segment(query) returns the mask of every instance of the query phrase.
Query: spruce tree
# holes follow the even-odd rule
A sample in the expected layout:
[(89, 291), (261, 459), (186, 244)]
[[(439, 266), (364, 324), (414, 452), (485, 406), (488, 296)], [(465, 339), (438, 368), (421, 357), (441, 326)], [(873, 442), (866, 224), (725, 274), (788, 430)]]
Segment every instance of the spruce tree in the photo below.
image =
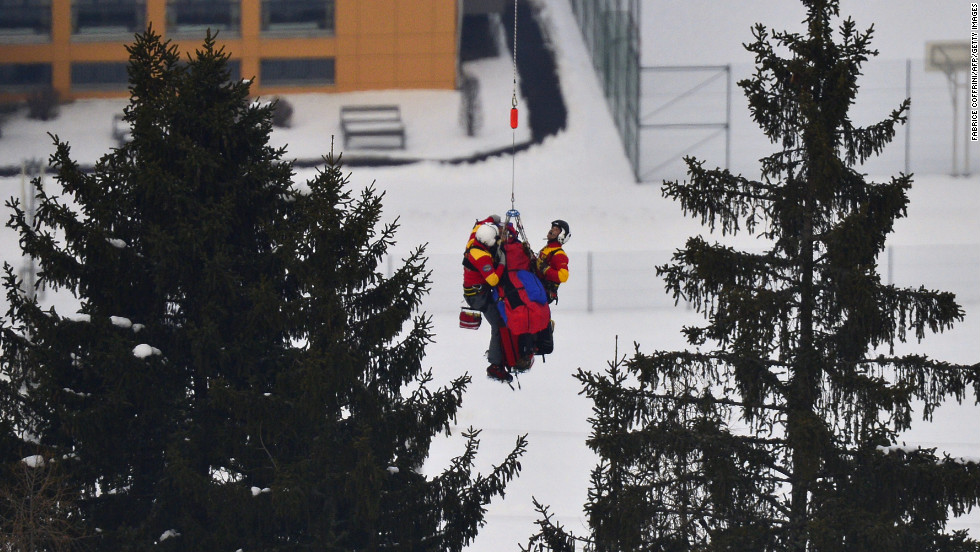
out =
[(70, 493), (72, 520), (92, 550), (461, 550), (483, 525), (484, 507), (517, 473), (524, 440), (488, 475), (473, 474), (479, 432), (470, 430), (465, 451), (436, 477), (419, 473), (433, 436), (448, 431), (470, 378), (463, 376), (435, 390), (423, 365), (425, 346), (432, 341), (430, 318), (418, 313), (430, 282), (421, 246), (388, 276), (379, 272), (398, 225), (380, 225), (383, 196), (370, 187), (355, 197), (332, 151), (321, 170), (301, 188), (294, 185), (292, 164), (282, 160), (285, 151), (269, 146), (273, 106), (249, 99), (249, 82), (229, 80), (228, 57), (209, 32), (201, 48), (182, 60), (177, 48), (150, 29), (130, 45), (130, 100), (123, 117), (132, 126), (132, 140), (102, 157), (91, 174), (84, 173), (58, 138), (50, 161), (59, 189), (45, 190), (35, 181), (38, 209), (33, 225), (15, 200), (10, 225), (20, 233), (22, 248), (39, 266), (38, 285), (78, 299), (78, 312), (65, 311), (66, 300), (42, 306), (6, 265), (4, 283), (10, 307), (0, 327), (0, 425), (6, 490), (21, 458), (37, 453), (60, 466), (62, 491)]
[(755, 55), (756, 72), (739, 84), (747, 96), (751, 115), (779, 151), (761, 160), (761, 178), (753, 180), (688, 157), (688, 180), (664, 183), (663, 193), (712, 231), (727, 235), (744, 232), (761, 237), (764, 252), (747, 252), (694, 236), (658, 271), (674, 299), (688, 301), (706, 318), (706, 325), (683, 329), (690, 349), (618, 357), (603, 374), (579, 371), (578, 376), (595, 405), (590, 445), (602, 459), (593, 474), (587, 508), (595, 550), (902, 551), (976, 551), (979, 545), (963, 531), (945, 531), (950, 514), (960, 515), (976, 506), (980, 497), (980, 465), (925, 449), (899, 446), (897, 437), (919, 413), (927, 419), (942, 402), (980, 396), (980, 366), (953, 365), (917, 354), (896, 354), (895, 344), (952, 328), (965, 314), (951, 293), (885, 284), (877, 272), (877, 259), (896, 220), (905, 215), (912, 178), (904, 174), (876, 184), (859, 172), (860, 164), (883, 149), (907, 115), (907, 100), (879, 123), (860, 128), (849, 118), (863, 64), (876, 53), (869, 48), (874, 28), (861, 32), (850, 18), (841, 21), (837, 0), (806, 0), (806, 33), (774, 32), (759, 24), (747, 49)]

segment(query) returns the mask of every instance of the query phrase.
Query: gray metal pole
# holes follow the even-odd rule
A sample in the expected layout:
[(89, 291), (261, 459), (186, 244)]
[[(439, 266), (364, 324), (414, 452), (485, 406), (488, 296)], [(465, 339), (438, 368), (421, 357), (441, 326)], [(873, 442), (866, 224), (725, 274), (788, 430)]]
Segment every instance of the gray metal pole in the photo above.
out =
[(640, 128), (640, 106), (642, 91), (641, 69), (642, 67), (642, 33), (643, 23), (642, 2), (638, 1), (635, 4), (635, 25), (634, 32), (636, 40), (634, 54), (634, 70), (636, 81), (636, 85), (634, 89), (634, 133), (635, 137), (634, 146), (634, 156), (633, 165), (635, 178), (639, 183), (640, 165), (639, 161), (640, 153), (640, 142), (642, 138)]
[(593, 311), (593, 254), (590, 250), (587, 254), (587, 312), (592, 313)]
[[(905, 126), (905, 174), (910, 174), (910, 154), (911, 120), (911, 106), (910, 106)], [(907, 59), (906, 68), (906, 98), (911, 98), (911, 59)]]
[(726, 90), (726, 143), (725, 166), (726, 170), (730, 170), (731, 144), (731, 119), (732, 97), (732, 82), (731, 63), (726, 66), (727, 77)]
[(952, 163), (952, 176), (960, 176), (958, 169), (958, 157), (957, 153), (958, 145), (958, 117), (956, 113), (958, 109), (958, 87), (957, 78), (955, 72), (950, 72), (948, 75), (951, 91), (952, 103)]
[(888, 285), (892, 285), (894, 282), (893, 274), (894, 262), (894, 247), (890, 245), (887, 249), (887, 268), (888, 266), (887, 283)]

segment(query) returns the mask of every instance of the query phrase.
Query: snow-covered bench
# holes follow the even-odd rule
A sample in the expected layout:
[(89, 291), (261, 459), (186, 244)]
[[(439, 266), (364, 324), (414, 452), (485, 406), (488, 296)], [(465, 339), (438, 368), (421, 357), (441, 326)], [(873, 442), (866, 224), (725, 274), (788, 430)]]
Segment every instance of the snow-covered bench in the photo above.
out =
[(344, 139), (344, 148), (348, 150), (352, 138), (366, 138), (366, 144), (360, 147), (387, 148), (405, 148), (405, 127), (401, 119), (399, 105), (357, 105), (355, 106), (342, 106), (340, 112), (340, 121)]

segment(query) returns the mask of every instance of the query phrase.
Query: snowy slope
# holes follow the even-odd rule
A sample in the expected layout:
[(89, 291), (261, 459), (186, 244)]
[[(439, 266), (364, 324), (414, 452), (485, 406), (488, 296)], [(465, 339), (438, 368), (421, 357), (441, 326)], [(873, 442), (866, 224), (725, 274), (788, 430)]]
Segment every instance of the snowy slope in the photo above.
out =
[[(545, 5), (546, 26), (556, 48), (569, 119), (567, 131), (515, 157), (494, 158), (478, 164), (452, 165), (439, 161), (520, 142), (527, 134), (511, 135), (507, 117), (511, 96), (510, 59), (483, 62), (476, 69), (481, 79), (484, 132), (476, 138), (465, 137), (457, 123), (459, 99), (455, 92), (436, 91), (290, 96), (296, 110), (294, 127), (275, 131), (273, 140), (288, 147), (288, 157), (314, 158), (329, 150), (340, 104), (383, 101), (401, 104), (408, 131), (408, 156), (431, 160), (401, 167), (351, 169), (351, 185), (356, 189), (373, 184), (385, 193), (386, 218), (401, 222), (396, 256), (427, 242), (434, 275), (433, 291), (425, 309), (433, 314), (437, 341), (428, 349), (427, 362), (441, 381), (467, 371), (474, 377), (457, 426), (483, 428), (480, 462), (484, 470), (504, 457), (520, 434), (528, 433), (530, 444), (521, 477), (509, 487), (507, 497), (490, 505), (487, 524), (470, 551), (516, 550), (535, 531), (531, 496), (552, 507), (558, 521), (574, 532), (586, 533), (582, 507), (595, 458), (585, 445), (591, 406), (572, 377), (577, 368), (599, 371), (617, 354), (629, 354), (636, 340), (644, 351), (684, 347), (678, 329), (699, 319), (682, 307), (614, 308), (598, 294), (595, 311), (586, 310), (586, 258), (615, 259), (627, 267), (660, 258), (681, 245), (688, 236), (707, 232), (661, 197), (657, 186), (636, 186), (567, 3), (556, 0)], [(556, 310), (556, 352), (520, 379), (522, 390), (515, 392), (483, 377), (487, 329), (476, 332), (458, 329), (460, 250), (473, 219), (509, 209), (512, 189), (532, 241), (545, 235), (549, 221), (558, 217), (570, 221), (573, 237), (568, 246), (572, 275)], [(896, 252), (896, 282), (952, 290), (968, 298), (966, 321), (952, 332), (928, 338), (917, 351), (953, 362), (980, 361), (980, 296), (976, 291), (980, 251), (980, 189), (976, 181), (936, 175), (918, 175), (907, 220), (900, 221), (889, 241)], [(52, 151), (44, 132), (53, 131), (72, 142), (77, 159), (90, 163), (112, 146), (108, 123), (124, 102), (98, 101), (66, 105), (59, 120), (43, 124), (15, 117), (6, 123), (0, 143), (0, 167), (15, 164), (28, 157), (45, 157)], [(732, 12), (710, 11), (721, 2), (693, 17), (691, 9), (646, 8), (645, 16), (659, 12), (659, 33), (646, 41), (688, 41), (692, 36), (710, 34), (716, 46), (687, 45), (678, 63), (715, 63), (722, 54), (738, 55), (752, 21), (782, 12), (783, 0), (740, 0), (724, 4), (743, 7)], [(932, 424), (921, 424), (907, 435), (907, 443), (938, 447), (960, 456), (980, 456), (980, 415), (973, 405), (941, 409)], [(636, 296), (638, 305), (667, 304), (661, 285), (647, 271), (626, 279), (627, 268), (615, 269), (608, 292)], [(434, 472), (463, 450), (459, 432), (434, 444), (429, 465)], [(13, 236), (0, 229), (2, 259), (19, 264)], [(20, 195), (20, 178), (0, 178), (0, 194), (5, 198)], [(882, 34), (892, 16), (904, 23), (901, 13), (881, 7), (875, 17)], [(980, 539), (980, 523), (975, 515), (952, 526), (969, 528)], [(792, 26), (799, 20), (792, 10), (770, 24)], [(684, 32), (688, 21), (702, 21), (704, 33)], [(755, 246), (753, 237), (732, 240), (743, 247)], [(306, 169), (298, 174), (299, 182), (311, 173)], [(903, 50), (896, 57), (917, 55)]]

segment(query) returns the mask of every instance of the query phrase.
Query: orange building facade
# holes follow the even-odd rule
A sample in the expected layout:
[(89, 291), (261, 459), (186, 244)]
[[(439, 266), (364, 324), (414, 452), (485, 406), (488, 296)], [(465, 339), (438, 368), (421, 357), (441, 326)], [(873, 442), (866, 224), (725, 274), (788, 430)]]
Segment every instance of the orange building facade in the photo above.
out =
[(253, 92), (259, 95), (310, 92), (341, 92), (380, 89), (453, 89), (457, 86), (461, 0), (0, 0), (0, 99), (21, 98), (40, 88), (54, 87), (63, 99), (127, 96), (125, 45), (149, 24), (166, 38), (173, 40), (183, 54), (200, 47), (207, 29), (218, 30), (218, 42), (231, 57), (232, 76), (253, 79)]

